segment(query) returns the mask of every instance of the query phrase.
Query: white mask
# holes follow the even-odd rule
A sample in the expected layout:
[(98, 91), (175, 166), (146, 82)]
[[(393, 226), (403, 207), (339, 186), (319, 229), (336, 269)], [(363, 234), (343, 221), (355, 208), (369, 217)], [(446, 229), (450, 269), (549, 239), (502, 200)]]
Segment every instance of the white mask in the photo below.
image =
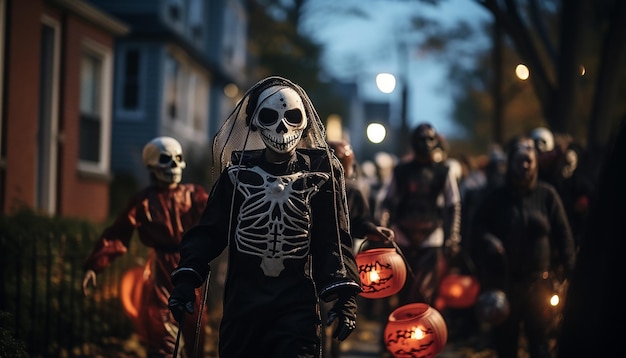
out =
[(554, 137), (551, 131), (542, 127), (534, 129), (531, 133), (531, 137), (535, 143), (535, 147), (539, 153), (543, 153), (552, 151), (554, 149), (555, 145), (554, 141)]
[(276, 152), (284, 154), (293, 152), (297, 146), (307, 125), (307, 120), (302, 99), (295, 90), (287, 87), (280, 87), (274, 86), (265, 90), (260, 94), (257, 107), (252, 118), (252, 124), (258, 128), (261, 137), (266, 146)]
[(186, 167), (186, 163), (183, 158), (182, 146), (176, 139), (169, 137), (156, 137), (145, 145), (143, 151), (143, 161), (146, 166), (155, 176), (158, 181), (168, 184), (175, 183), (180, 183), (182, 176), (182, 170)]

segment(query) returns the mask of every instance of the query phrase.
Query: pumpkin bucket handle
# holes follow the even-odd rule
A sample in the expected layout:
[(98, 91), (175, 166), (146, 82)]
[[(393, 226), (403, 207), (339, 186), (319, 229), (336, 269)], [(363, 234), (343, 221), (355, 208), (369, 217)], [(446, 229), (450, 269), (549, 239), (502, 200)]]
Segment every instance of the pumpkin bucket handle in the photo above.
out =
[[(415, 276), (404, 254), (400, 248), (397, 244), (394, 239), (395, 238), (395, 234), (393, 230), (389, 228), (379, 226), (378, 228), (388, 234), (389, 239), (382, 243), (390, 243), (389, 246), (381, 246), (382, 247), (387, 247), (391, 246), (391, 247), (395, 248), (396, 252), (399, 254), (404, 262), (407, 270), (413, 279)], [(364, 239), (360, 244), (357, 253), (360, 253), (362, 250), (364, 245), (369, 241), (380, 243), (382, 241), (376, 240), (371, 240), (367, 234)]]

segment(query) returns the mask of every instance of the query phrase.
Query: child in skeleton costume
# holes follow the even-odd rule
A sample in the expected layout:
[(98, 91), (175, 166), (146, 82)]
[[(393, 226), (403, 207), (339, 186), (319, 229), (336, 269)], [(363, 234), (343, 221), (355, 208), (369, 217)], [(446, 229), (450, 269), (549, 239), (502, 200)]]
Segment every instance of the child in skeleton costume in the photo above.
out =
[[(169, 274), (177, 265), (179, 258), (179, 248), (183, 233), (199, 220), (207, 202), (208, 194), (201, 185), (180, 183), (183, 170), (186, 166), (180, 143), (172, 137), (157, 137), (146, 144), (143, 150), (143, 159), (146, 166), (150, 171), (151, 185), (137, 193), (128, 203), (124, 211), (120, 213), (113, 224), (105, 229), (85, 262), (84, 267), (86, 271), (82, 286), (85, 295), (90, 284), (96, 285), (96, 274), (102, 272), (117, 257), (126, 253), (135, 229), (142, 243), (151, 248), (143, 273), (143, 277), (138, 284), (142, 285), (141, 303), (138, 308), (138, 316), (132, 320), (139, 334), (146, 345), (148, 357), (169, 357), (173, 355), (178, 324), (173, 318), (168, 309), (169, 292), (173, 289)], [(185, 322), (183, 334), (187, 356), (191, 357), (194, 350), (201, 356), (203, 348), (203, 337), (198, 337), (197, 347), (193, 344), (195, 340), (195, 329), (199, 304), (194, 308), (195, 316)], [(203, 320), (207, 322), (207, 317), (203, 314)]]
[(175, 287), (170, 298), (170, 310), (180, 321), (187, 312), (192, 312), (192, 303), (196, 301), (194, 290), (206, 280), (210, 270), (209, 263), (228, 247), (228, 266), (223, 299), (223, 315), (220, 327), (219, 352), (220, 357), (320, 357), (322, 352), (320, 300), (336, 302), (329, 312), (328, 324), (337, 323), (333, 336), (340, 340), (345, 340), (356, 327), (356, 297), (361, 290), (359, 276), (353, 255), (342, 167), (325, 142), (324, 128), (307, 95), (301, 87), (282, 77), (269, 77), (255, 84), (241, 100), (215, 137), (212, 154), (222, 171), (214, 186), (200, 222), (184, 235), (179, 266), (171, 275)]

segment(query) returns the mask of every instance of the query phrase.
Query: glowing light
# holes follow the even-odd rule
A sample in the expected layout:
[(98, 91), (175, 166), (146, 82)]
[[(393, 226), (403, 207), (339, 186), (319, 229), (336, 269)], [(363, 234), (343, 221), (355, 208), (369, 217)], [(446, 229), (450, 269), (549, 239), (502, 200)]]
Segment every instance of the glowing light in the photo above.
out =
[(515, 69), (515, 73), (518, 78), (523, 81), (528, 79), (530, 74), (528, 67), (523, 64), (518, 64)]
[(560, 300), (558, 295), (556, 294), (550, 298), (550, 304), (553, 306), (557, 306), (559, 304)]
[(370, 282), (378, 282), (380, 280), (380, 276), (378, 272), (379, 271), (373, 270), (369, 272), (369, 278)]
[(463, 287), (460, 285), (455, 285), (450, 288), (450, 296), (456, 298), (460, 297), (463, 293)]
[(384, 126), (382, 124), (378, 123), (370, 123), (367, 127), (366, 134), (367, 132), (367, 137), (370, 142), (377, 144), (382, 142), (385, 139), (386, 135), (386, 130)]
[(379, 90), (384, 93), (391, 93), (394, 91), (396, 84), (396, 79), (394, 75), (389, 73), (381, 73), (376, 76), (376, 84)]
[(127, 315), (132, 319), (137, 319), (139, 315), (139, 308), (141, 304), (141, 300), (143, 288), (144, 272), (144, 267), (136, 267), (130, 269), (124, 273), (120, 283), (120, 299), (121, 299), (123, 308)]
[(237, 85), (233, 83), (229, 83), (231, 84), (227, 84), (224, 88), (224, 93), (227, 97), (231, 98), (235, 98), (238, 94), (239, 93), (239, 89)]
[(580, 67), (580, 76), (584, 76), (586, 73), (586, 69), (582, 64)]
[(342, 120), (340, 116), (336, 114), (331, 114), (327, 117), (326, 130), (327, 140), (332, 140), (334, 141), (341, 140), (343, 135), (342, 132)]
[(414, 325), (411, 330), (411, 339), (421, 339), (425, 337), (424, 329), (420, 327), (415, 327)]

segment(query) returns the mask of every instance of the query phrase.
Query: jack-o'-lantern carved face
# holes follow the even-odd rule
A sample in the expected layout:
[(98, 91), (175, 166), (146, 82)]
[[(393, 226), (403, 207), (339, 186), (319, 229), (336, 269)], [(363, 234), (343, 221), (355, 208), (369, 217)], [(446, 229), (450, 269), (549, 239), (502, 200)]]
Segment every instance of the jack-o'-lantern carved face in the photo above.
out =
[(387, 349), (396, 357), (435, 357), (444, 347), (447, 341), (448, 330), (442, 315), (434, 308), (424, 303), (411, 303), (397, 308), (390, 315), (384, 331), (384, 338)]
[(367, 298), (380, 298), (390, 296), (400, 291), (404, 284), (406, 279), (406, 266), (401, 256), (396, 252), (395, 248), (376, 248), (363, 251), (356, 255), (356, 260), (360, 274), (362, 291), (360, 295)]

